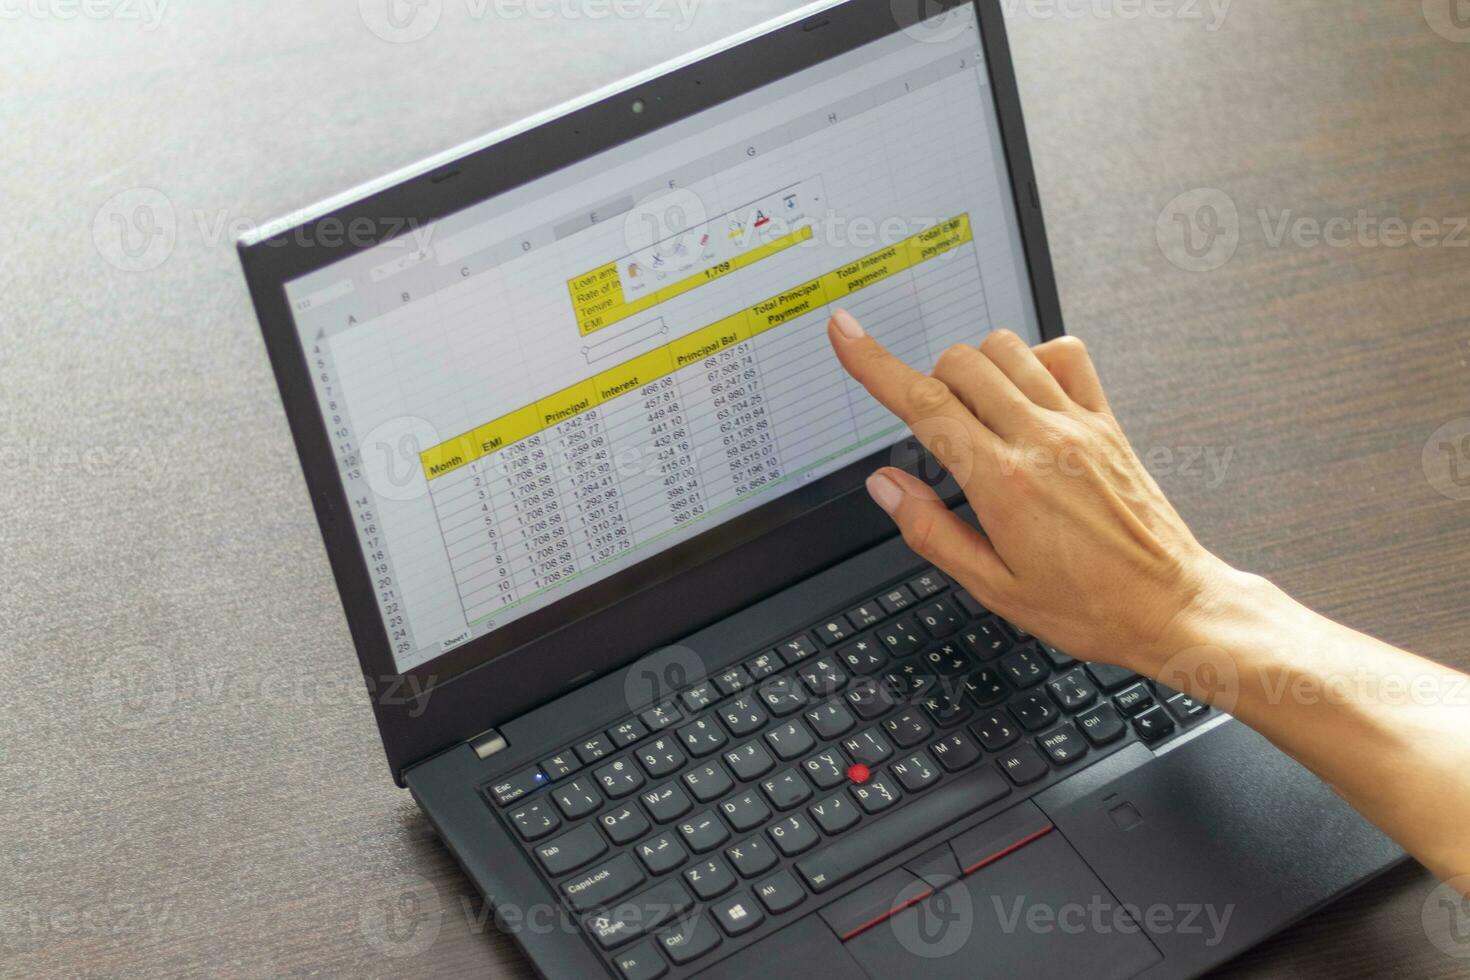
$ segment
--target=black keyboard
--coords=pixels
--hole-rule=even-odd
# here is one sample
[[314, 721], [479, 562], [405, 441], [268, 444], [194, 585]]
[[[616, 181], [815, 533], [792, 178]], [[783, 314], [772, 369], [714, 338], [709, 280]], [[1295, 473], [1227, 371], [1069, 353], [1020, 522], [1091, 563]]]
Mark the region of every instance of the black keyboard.
[[808, 911], [841, 883], [1004, 797], [1029, 795], [1051, 775], [1131, 740], [1154, 744], [1208, 715], [1208, 706], [1117, 667], [1079, 662], [995, 616], [932, 569], [886, 589], [643, 710], [482, 789], [598, 951], [624, 980], [641, 980], [698, 969], [707, 953], [747, 940], [764, 924]]

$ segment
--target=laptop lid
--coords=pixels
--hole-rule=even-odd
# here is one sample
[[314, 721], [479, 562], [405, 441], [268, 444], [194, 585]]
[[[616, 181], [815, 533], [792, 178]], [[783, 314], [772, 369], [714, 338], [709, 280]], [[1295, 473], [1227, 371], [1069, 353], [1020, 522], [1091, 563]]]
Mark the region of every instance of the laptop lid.
[[999, 4], [927, 1], [906, 17], [900, 0], [853, 0], [815, 6], [349, 194], [242, 239], [239, 250], [395, 779], [404, 768], [872, 545], [893, 531], [860, 488], [876, 465], [920, 459], [912, 436], [841, 373], [826, 344], [825, 323], [833, 307], [847, 306], [899, 355], [926, 370], [943, 348], [1005, 325], [1036, 343], [1062, 329]]

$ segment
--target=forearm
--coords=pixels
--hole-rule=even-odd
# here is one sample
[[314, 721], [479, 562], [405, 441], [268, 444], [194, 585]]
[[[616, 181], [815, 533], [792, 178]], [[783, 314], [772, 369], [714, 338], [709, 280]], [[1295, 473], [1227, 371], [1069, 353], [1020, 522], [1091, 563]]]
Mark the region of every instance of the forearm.
[[1213, 594], [1156, 649], [1142, 652], [1133, 667], [1230, 712], [1336, 788], [1347, 801], [1445, 880], [1470, 873], [1470, 677], [1343, 627], [1303, 607], [1264, 579], [1231, 571]]

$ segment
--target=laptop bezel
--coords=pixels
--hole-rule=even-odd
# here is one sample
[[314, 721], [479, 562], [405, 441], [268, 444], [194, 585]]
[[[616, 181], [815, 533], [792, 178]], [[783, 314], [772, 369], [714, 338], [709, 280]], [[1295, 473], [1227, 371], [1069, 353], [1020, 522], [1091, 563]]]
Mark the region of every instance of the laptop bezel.
[[[894, 456], [889, 448], [726, 523], [525, 619], [539, 634], [505, 652], [490, 653], [483, 636], [416, 670], [397, 672], [299, 337], [286, 300], [283, 284], [401, 234], [407, 218], [420, 226], [906, 27], [897, 15], [899, 0], [848, 0], [811, 6], [468, 145], [450, 151], [245, 237], [239, 244], [241, 259], [394, 778], [401, 784], [404, 767], [478, 734], [889, 537], [893, 527], [862, 491], [863, 477]], [[1038, 318], [1044, 340], [1063, 334], [1060, 308], [1001, 7], [998, 0], [974, 0]], [[322, 227], [355, 227], [383, 229], [381, 239], [315, 234]], [[973, 0], [919, 0], [913, 5], [935, 15]], [[663, 569], [663, 580], [628, 586], [654, 565]], [[632, 99], [642, 100], [644, 112], [629, 112]]]

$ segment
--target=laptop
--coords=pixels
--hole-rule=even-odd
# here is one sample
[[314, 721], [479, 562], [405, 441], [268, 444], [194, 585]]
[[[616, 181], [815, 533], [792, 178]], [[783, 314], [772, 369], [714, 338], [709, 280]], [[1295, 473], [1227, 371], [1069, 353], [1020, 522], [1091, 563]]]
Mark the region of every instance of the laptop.
[[828, 347], [824, 323], [840, 304], [905, 361], [927, 370], [940, 350], [1006, 325], [1036, 343], [1064, 332], [1000, 3], [853, 1], [816, 5], [264, 228], [241, 242], [240, 254], [391, 767], [539, 973], [549, 978], [1187, 977], [1209, 970], [1400, 860], [1403, 854], [1311, 775], [1224, 713], [1120, 668], [1080, 662], [997, 616], [906, 548], [861, 485], [878, 464], [901, 465], [930, 481], [969, 520], [960, 492], [900, 425], [842, 373]]

